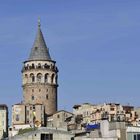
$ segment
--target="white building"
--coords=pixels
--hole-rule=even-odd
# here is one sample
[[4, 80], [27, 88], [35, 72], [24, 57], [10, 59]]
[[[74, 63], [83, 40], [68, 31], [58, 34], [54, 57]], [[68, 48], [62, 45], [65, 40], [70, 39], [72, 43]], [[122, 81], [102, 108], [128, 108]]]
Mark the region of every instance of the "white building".
[[8, 108], [5, 104], [1, 104], [0, 107], [0, 139], [4, 137], [7, 137], [8, 135]]

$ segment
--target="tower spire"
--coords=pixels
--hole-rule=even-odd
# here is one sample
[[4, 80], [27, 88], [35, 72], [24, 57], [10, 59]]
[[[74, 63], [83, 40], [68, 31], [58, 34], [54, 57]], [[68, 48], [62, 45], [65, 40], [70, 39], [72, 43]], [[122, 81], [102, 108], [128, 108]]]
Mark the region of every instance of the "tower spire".
[[28, 60], [51, 60], [50, 54], [49, 53], [49, 49], [48, 49], [43, 36], [40, 26], [41, 26], [40, 22], [40, 18], [38, 18], [38, 29], [35, 41], [34, 42], [30, 55]]
[[41, 25], [41, 21], [39, 16], [38, 18], [38, 26], [40, 29]]

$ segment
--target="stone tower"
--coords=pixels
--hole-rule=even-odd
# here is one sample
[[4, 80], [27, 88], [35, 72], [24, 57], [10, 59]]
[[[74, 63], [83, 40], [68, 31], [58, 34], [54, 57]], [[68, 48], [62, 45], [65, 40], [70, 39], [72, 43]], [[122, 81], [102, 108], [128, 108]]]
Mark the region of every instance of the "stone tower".
[[56, 112], [57, 110], [57, 86], [58, 88], [57, 80], [57, 76], [58, 70], [56, 66], [56, 62], [55, 61], [51, 59], [49, 52], [49, 49], [48, 49], [43, 36], [40, 25], [40, 22], [38, 22], [38, 29], [35, 41], [31, 50], [30, 55], [27, 61], [24, 62], [24, 65], [22, 71], [22, 77], [23, 83], [22, 81], [23, 91], [23, 103], [26, 104], [43, 104], [45, 107], [45, 113], [48, 115], [50, 115]]

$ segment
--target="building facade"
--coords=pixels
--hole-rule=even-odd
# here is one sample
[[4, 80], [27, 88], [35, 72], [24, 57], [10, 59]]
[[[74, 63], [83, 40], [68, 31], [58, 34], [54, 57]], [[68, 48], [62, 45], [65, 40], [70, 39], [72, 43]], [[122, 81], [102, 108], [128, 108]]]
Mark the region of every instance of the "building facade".
[[24, 62], [24, 65], [22, 71], [22, 76], [23, 84], [22, 82], [23, 90], [23, 103], [26, 104], [43, 104], [45, 107], [45, 112], [47, 115], [51, 115], [57, 111], [57, 86], [58, 88], [57, 80], [58, 74], [57, 76], [58, 70], [55, 61], [51, 59], [49, 52], [49, 49], [48, 49], [43, 36], [40, 25], [40, 21], [38, 24], [38, 30], [37, 35], [32, 48], [31, 51], [29, 58]]
[[27, 126], [30, 125], [28, 126], [34, 127], [34, 124], [36, 127], [43, 126], [45, 125], [45, 121], [44, 114], [45, 109], [44, 105], [40, 104], [34, 104], [36, 105], [30, 104], [25, 104], [27, 105], [21, 104], [16, 104], [12, 106], [12, 124], [13, 126], [20, 125], [22, 126], [23, 125], [27, 124]]
[[77, 116], [81, 116], [81, 124], [95, 124], [99, 123], [103, 120], [106, 119], [110, 122], [118, 121], [119, 122], [123, 122], [123, 121], [130, 125], [137, 126], [139, 123], [140, 122], [138, 118], [139, 118], [138, 113], [136, 113], [140, 110], [138, 108], [137, 111], [135, 111], [133, 106], [122, 106], [121, 104], [113, 103], [106, 103], [97, 105], [93, 105], [88, 103], [85, 104], [85, 103], [81, 105], [75, 105], [73, 108], [73, 114]]
[[0, 139], [4, 137], [7, 137], [8, 135], [8, 107], [5, 105], [0, 105]]

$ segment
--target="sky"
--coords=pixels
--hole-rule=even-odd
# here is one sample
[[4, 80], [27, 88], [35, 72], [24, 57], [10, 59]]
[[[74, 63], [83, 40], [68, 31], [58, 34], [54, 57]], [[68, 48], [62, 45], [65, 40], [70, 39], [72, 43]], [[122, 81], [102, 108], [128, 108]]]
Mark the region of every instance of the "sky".
[[133, 105], [139, 108], [140, 104], [139, 100], [140, 98], [140, 7], [140, 0], [60, 0], [16, 0], [1, 0], [0, 3], [0, 104], [7, 104], [10, 111], [13, 104], [20, 103], [22, 99], [22, 82], [21, 71], [24, 61], [27, 60], [37, 32], [37, 21], [39, 16], [41, 20], [41, 28], [52, 58], [57, 62], [59, 73], [58, 103], [59, 111], [61, 108], [72, 112], [72, 107], [76, 104], [87, 103], [98, 104], [111, 102], [120, 103], [124, 105]]

